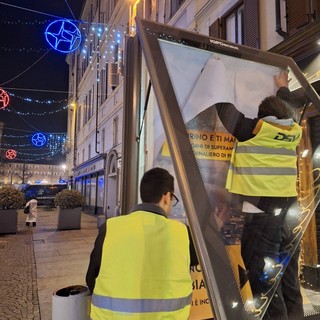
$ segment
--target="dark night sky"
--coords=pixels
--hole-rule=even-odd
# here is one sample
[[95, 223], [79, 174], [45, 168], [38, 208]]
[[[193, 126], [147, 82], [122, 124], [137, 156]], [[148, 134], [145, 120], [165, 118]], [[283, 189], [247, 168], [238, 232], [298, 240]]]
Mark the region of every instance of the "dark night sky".
[[[46, 41], [44, 33], [50, 22], [62, 18], [70, 19], [79, 18], [84, 0], [56, 0], [52, 1], [34, 0], [6, 0], [0, 2], [0, 87], [10, 95], [10, 106], [4, 110], [0, 110], [0, 121], [4, 122], [4, 126], [1, 155], [4, 162], [8, 160], [4, 157], [5, 149], [9, 149], [11, 144], [12, 148], [18, 152], [17, 157], [14, 161], [35, 163], [60, 164], [64, 157], [61, 153], [41, 161], [42, 156], [36, 155], [48, 152], [47, 146], [38, 148], [32, 145], [30, 138], [18, 137], [27, 135], [31, 136], [37, 132], [50, 133], [66, 132], [67, 125], [66, 120], [67, 110], [51, 114], [48, 113], [62, 108], [67, 105], [68, 75], [68, 67], [65, 54], [52, 49]], [[51, 103], [37, 103], [33, 100], [45, 101], [52, 100], [61, 102]], [[44, 117], [36, 114], [45, 112]], [[32, 102], [25, 101], [26, 98], [31, 98]], [[28, 113], [28, 115], [17, 114], [19, 113]]]

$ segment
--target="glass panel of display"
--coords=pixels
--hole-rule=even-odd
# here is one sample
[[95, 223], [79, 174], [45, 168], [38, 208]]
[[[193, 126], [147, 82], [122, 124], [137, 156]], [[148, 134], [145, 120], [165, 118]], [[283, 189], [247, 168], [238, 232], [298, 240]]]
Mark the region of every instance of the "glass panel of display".
[[[318, 314], [320, 304], [318, 258], [316, 232], [319, 226], [314, 214], [319, 203], [318, 186], [319, 167], [315, 165], [319, 157], [309, 133], [309, 115], [319, 115], [320, 103], [317, 93], [304, 77], [292, 59], [150, 22], [137, 20], [138, 33], [158, 106], [150, 111], [152, 125], [147, 132], [154, 139], [148, 143], [149, 163], [168, 169], [176, 178], [178, 184], [176, 194], [183, 200], [172, 210], [171, 217], [189, 223], [196, 246], [210, 301], [217, 319], [254, 319], [288, 317], [312, 317]], [[283, 71], [288, 74], [289, 93], [278, 86], [284, 84]], [[195, 316], [190, 319], [207, 319]]]

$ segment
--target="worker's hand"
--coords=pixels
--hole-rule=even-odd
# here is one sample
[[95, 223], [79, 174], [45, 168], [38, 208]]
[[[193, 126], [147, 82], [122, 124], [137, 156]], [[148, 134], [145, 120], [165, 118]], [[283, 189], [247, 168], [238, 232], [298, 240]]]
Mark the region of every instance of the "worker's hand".
[[277, 87], [279, 88], [284, 87], [288, 87], [291, 79], [288, 78], [288, 73], [289, 72], [281, 70], [279, 74], [274, 76], [274, 80]]

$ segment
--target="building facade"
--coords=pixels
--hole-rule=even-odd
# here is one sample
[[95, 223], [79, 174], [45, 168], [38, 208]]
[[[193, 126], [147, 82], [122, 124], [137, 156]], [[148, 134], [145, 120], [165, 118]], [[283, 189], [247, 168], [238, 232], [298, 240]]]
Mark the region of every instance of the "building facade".
[[37, 183], [46, 184], [56, 184], [66, 182], [68, 178], [65, 165], [54, 165], [36, 164], [32, 164], [9, 162], [0, 163], [0, 185], [15, 184], [13, 185], [28, 184], [39, 184]]
[[89, 212], [97, 214], [103, 212], [112, 215], [120, 199], [119, 189], [121, 152], [123, 96], [122, 55], [126, 35], [128, 16], [127, 6], [125, 2], [118, 1], [87, 1], [83, 7], [82, 18], [87, 22], [81, 25], [84, 39], [82, 48], [75, 54], [68, 56], [67, 61], [70, 67], [69, 96], [72, 106], [69, 111], [68, 132], [70, 139], [70, 147], [67, 157], [67, 168], [73, 171], [73, 177], [76, 188], [82, 191], [86, 198], [86, 208]]
[[[104, 213], [111, 217], [120, 200], [121, 162], [122, 154], [123, 108], [128, 106], [124, 106], [124, 93], [125, 81], [124, 74], [126, 50], [126, 39], [135, 35], [135, 16], [206, 35], [264, 50], [291, 55], [302, 63], [304, 58], [318, 52], [318, 45], [308, 46], [299, 45], [300, 50], [291, 51], [287, 48], [296, 44], [312, 25], [314, 30], [318, 30], [319, 5], [318, 1], [292, 1], [278, 0], [271, 3], [267, 0], [216, 0], [207, 1], [173, 0], [168, 2], [159, 0], [151, 1], [119, 1], [87, 0], [84, 5], [79, 26], [83, 36], [82, 45], [76, 52], [68, 55], [67, 60], [69, 67], [69, 94], [67, 170], [73, 177], [74, 183], [86, 196], [86, 208], [91, 213]], [[141, 84], [141, 102], [147, 90], [147, 82]]]
[[[73, 185], [86, 196], [86, 211], [93, 214], [103, 213], [108, 218], [123, 212], [127, 212], [138, 199], [138, 191], [128, 192], [126, 185], [138, 185], [139, 177], [149, 165], [148, 161], [152, 146], [153, 111], [147, 108], [149, 99], [154, 99], [154, 93], [149, 91], [149, 74], [143, 57], [137, 64], [130, 57], [130, 47], [132, 43], [128, 40], [136, 35], [135, 17], [141, 18], [172, 26], [204, 35], [257, 49], [285, 55], [293, 58], [315, 89], [319, 92], [319, 67], [318, 56], [320, 51], [318, 35], [320, 30], [320, 3], [316, 0], [196, 0], [179, 0], [121, 1], [87, 0], [82, 11], [80, 27], [83, 35], [82, 46], [74, 53], [68, 55], [67, 60], [69, 67], [69, 96], [68, 129], [69, 146], [67, 156], [67, 170], [72, 173]], [[310, 287], [319, 288], [319, 259], [318, 248], [320, 244], [319, 219], [316, 209], [316, 216], [312, 220], [303, 240], [303, 250], [304, 280]], [[302, 124], [306, 136], [312, 136], [311, 140], [305, 139], [302, 145], [315, 151], [320, 143], [320, 135], [318, 131], [319, 110], [312, 106], [308, 109]], [[315, 159], [308, 158], [301, 165], [300, 171], [310, 170], [310, 161], [314, 167], [319, 167]], [[130, 116], [133, 109], [138, 116], [138, 124]], [[128, 174], [132, 172], [137, 171], [135, 178]], [[136, 86], [135, 90], [127, 90], [131, 86]], [[311, 185], [312, 181], [306, 181], [305, 185]], [[130, 136], [126, 133], [130, 129]]]

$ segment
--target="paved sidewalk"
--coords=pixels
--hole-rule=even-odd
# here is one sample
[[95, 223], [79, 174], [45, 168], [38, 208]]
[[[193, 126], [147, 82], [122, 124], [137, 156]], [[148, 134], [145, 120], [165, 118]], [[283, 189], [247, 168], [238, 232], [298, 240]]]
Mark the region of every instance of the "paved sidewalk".
[[18, 230], [16, 234], [0, 235], [0, 320], [7, 320], [51, 320], [52, 306], [52, 294], [57, 290], [72, 285], [85, 285], [85, 275], [91, 250], [98, 230], [96, 217], [82, 213], [81, 230], [57, 231], [57, 209], [49, 211], [39, 208], [37, 225], [35, 228], [25, 226], [25, 216], [21, 209], [19, 213]]
[[[16, 234], [0, 235], [0, 320], [52, 320], [52, 294], [62, 288], [73, 285], [84, 285], [86, 272], [89, 260], [89, 256], [98, 231], [96, 217], [82, 213], [81, 230], [57, 231], [57, 209], [49, 211], [39, 208], [38, 220], [35, 228], [25, 226], [25, 216], [21, 209], [19, 213], [18, 230]], [[319, 319], [320, 301], [320, 293], [304, 289], [303, 293], [306, 300], [304, 305], [306, 318], [312, 320]]]

